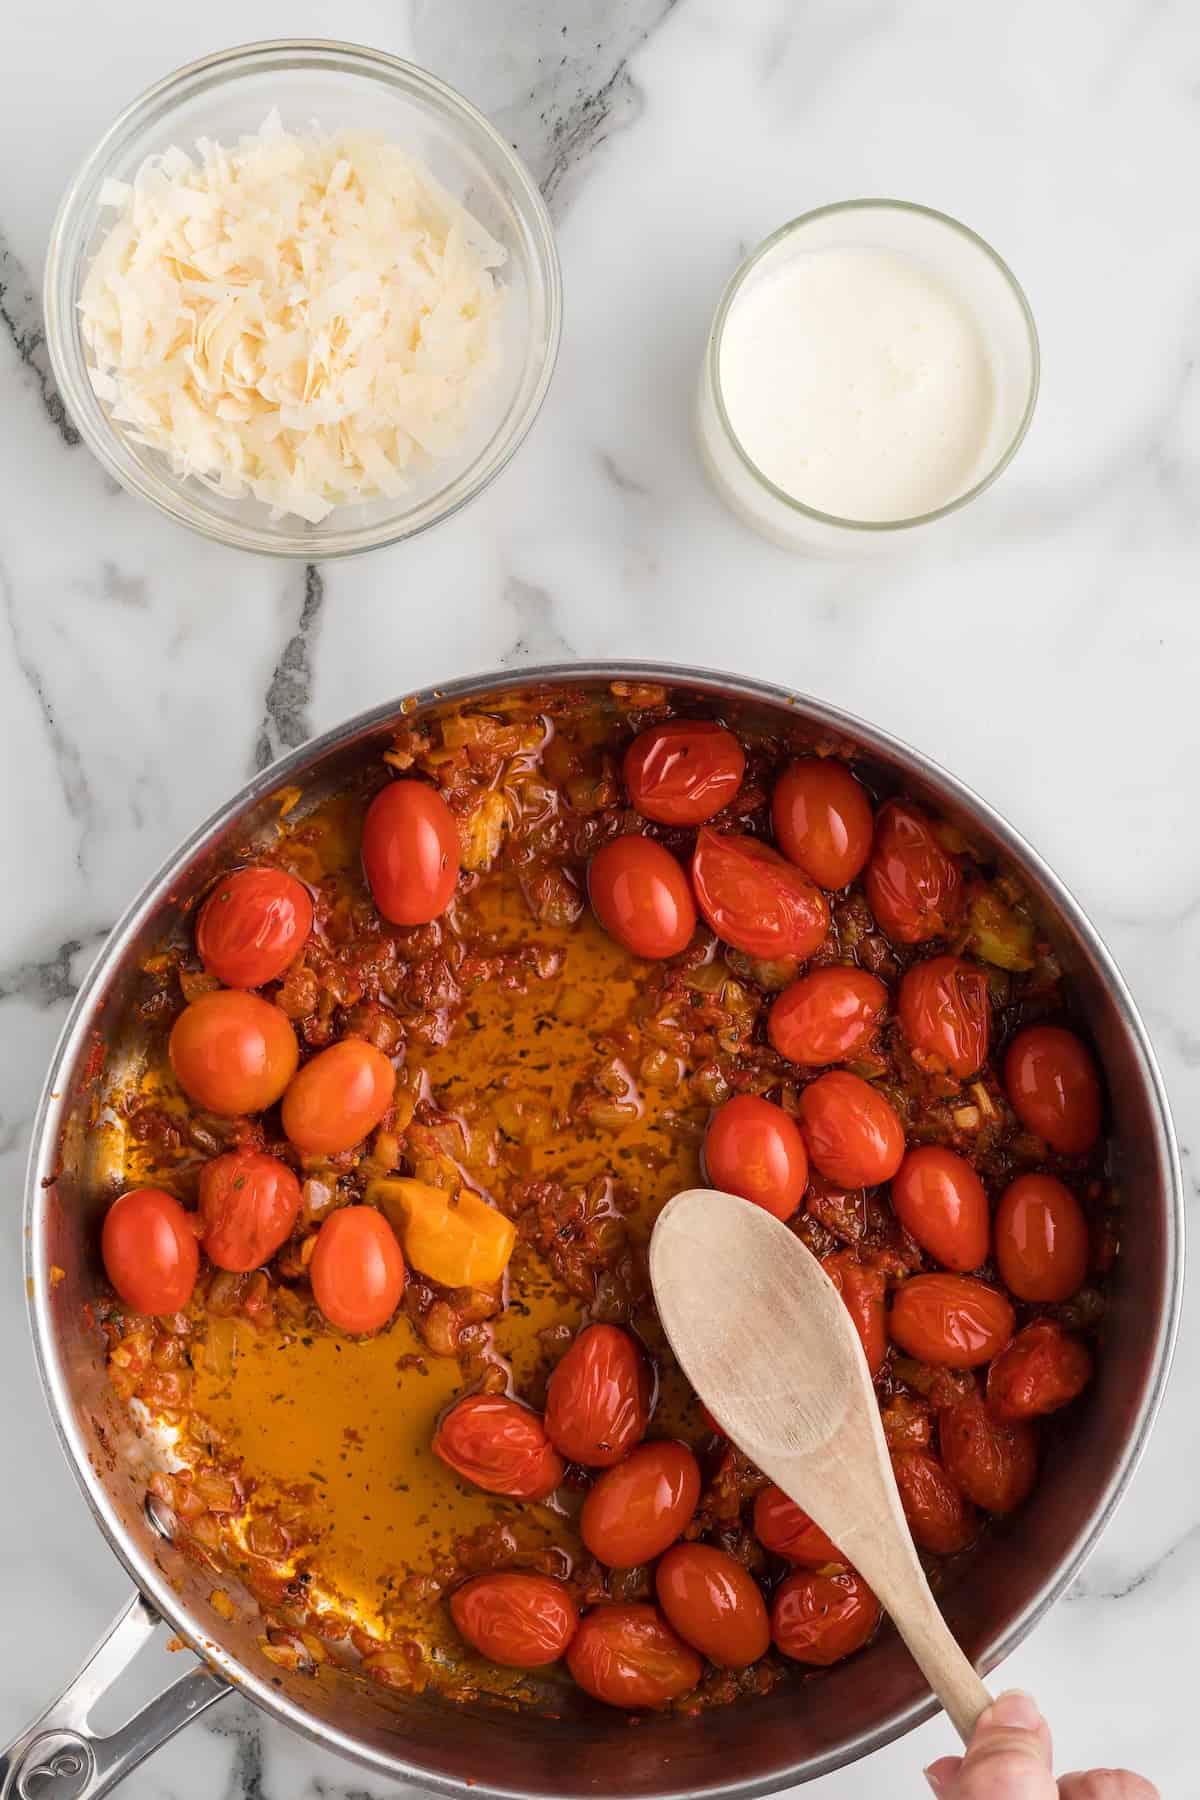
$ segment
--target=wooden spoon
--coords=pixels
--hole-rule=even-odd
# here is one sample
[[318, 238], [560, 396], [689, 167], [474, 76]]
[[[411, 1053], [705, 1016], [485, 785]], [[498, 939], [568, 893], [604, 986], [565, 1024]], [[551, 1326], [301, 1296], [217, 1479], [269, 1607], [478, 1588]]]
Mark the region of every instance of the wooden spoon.
[[657, 1220], [649, 1250], [650, 1271], [660, 1318], [678, 1361], [706, 1407], [732, 1441], [826, 1532], [875, 1592], [965, 1742], [991, 1697], [945, 1623], [920, 1565], [901, 1507], [869, 1372], [857, 1333], [836, 1288], [801, 1240], [762, 1208], [720, 1191], [694, 1188], [671, 1199]]

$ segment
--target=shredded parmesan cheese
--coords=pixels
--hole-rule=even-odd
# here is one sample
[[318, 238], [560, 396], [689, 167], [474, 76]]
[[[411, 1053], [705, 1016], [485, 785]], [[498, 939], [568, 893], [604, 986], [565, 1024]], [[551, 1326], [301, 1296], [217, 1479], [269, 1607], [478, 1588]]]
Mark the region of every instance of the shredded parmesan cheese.
[[107, 180], [99, 204], [118, 213], [88, 271], [80, 301], [83, 337], [93, 356], [92, 385], [130, 437], [167, 455], [177, 476], [193, 475], [227, 497], [252, 497], [317, 523], [338, 504], [404, 494], [414, 474], [459, 448], [482, 389], [496, 368], [500, 294], [492, 274], [506, 253], [407, 153], [378, 137], [358, 132], [292, 134], [274, 112], [233, 150], [201, 138], [195, 160], [176, 147], [146, 160], [131, 184]]

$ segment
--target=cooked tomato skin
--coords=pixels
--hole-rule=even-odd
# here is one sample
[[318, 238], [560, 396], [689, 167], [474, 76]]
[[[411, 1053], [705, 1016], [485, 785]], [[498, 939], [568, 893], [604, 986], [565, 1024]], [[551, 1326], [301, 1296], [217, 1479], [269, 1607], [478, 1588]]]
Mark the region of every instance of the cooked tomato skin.
[[596, 1699], [612, 1706], [627, 1708], [660, 1707], [690, 1691], [699, 1683], [703, 1670], [702, 1658], [669, 1627], [656, 1607], [648, 1604], [605, 1604], [585, 1613], [567, 1651], [567, 1665], [576, 1683]]
[[822, 1259], [822, 1268], [837, 1287], [861, 1341], [871, 1378], [878, 1374], [886, 1355], [888, 1342], [885, 1277], [879, 1268], [862, 1260], [853, 1248], [836, 1251]]
[[113, 1201], [104, 1218], [101, 1243], [102, 1259], [110, 1283], [122, 1300], [136, 1312], [152, 1316], [183, 1311], [191, 1297], [199, 1268], [199, 1250], [191, 1219], [175, 1197], [154, 1186], [129, 1190]]
[[549, 1440], [540, 1416], [506, 1396], [481, 1394], [464, 1397], [443, 1416], [431, 1444], [435, 1454], [455, 1472], [485, 1491], [524, 1500], [543, 1500], [559, 1486], [566, 1470], [563, 1460]]
[[284, 1131], [291, 1143], [305, 1155], [332, 1155], [355, 1147], [374, 1129], [392, 1104], [395, 1091], [395, 1072], [386, 1055], [361, 1038], [345, 1038], [314, 1056], [296, 1075], [283, 1098], [282, 1117]]
[[643, 817], [669, 826], [696, 826], [713, 817], [736, 796], [744, 775], [745, 754], [735, 735], [713, 721], [677, 720], [649, 727], [632, 741], [623, 760], [623, 776], [632, 806]]
[[918, 1244], [948, 1270], [965, 1273], [979, 1267], [989, 1254], [990, 1220], [987, 1194], [979, 1177], [966, 1159], [940, 1145], [923, 1145], [909, 1149], [890, 1186], [893, 1211]]
[[779, 1106], [757, 1095], [737, 1095], [715, 1110], [710, 1118], [704, 1139], [703, 1158], [707, 1178], [712, 1185], [750, 1201], [782, 1220], [790, 1218], [801, 1204], [808, 1181], [808, 1157], [802, 1135], [794, 1120]]
[[560, 1659], [578, 1628], [579, 1616], [575, 1601], [563, 1583], [547, 1576], [516, 1571], [499, 1571], [479, 1575], [458, 1588], [450, 1597], [450, 1613], [461, 1636], [480, 1654], [505, 1667], [539, 1668]]
[[388, 922], [405, 927], [428, 923], [443, 914], [452, 899], [460, 870], [460, 845], [454, 818], [439, 791], [427, 783], [411, 778], [390, 781], [373, 799], [364, 818], [361, 850], [364, 872], [378, 911]]
[[898, 1017], [907, 1042], [921, 1065], [935, 1071], [947, 1069], [961, 1080], [975, 1074], [987, 1059], [991, 1011], [986, 973], [958, 956], [938, 956], [912, 966], [902, 977], [898, 997]]
[[259, 996], [238, 990], [220, 990], [199, 996], [177, 1017], [169, 1038], [169, 1059], [180, 1086], [193, 1102], [212, 1113], [232, 1117], [263, 1111], [278, 1101], [294, 1075], [300, 1057], [294, 1028], [283, 1012]]
[[754, 1534], [763, 1547], [803, 1567], [818, 1568], [831, 1563], [844, 1563], [845, 1559], [823, 1530], [777, 1486], [771, 1485], [756, 1496], [753, 1514]]
[[771, 1639], [767, 1609], [758, 1585], [745, 1567], [722, 1549], [699, 1544], [679, 1544], [668, 1550], [657, 1565], [655, 1577], [659, 1605], [673, 1629], [718, 1668], [746, 1668], [766, 1653]]
[[589, 869], [588, 888], [593, 910], [604, 929], [633, 954], [653, 961], [673, 957], [688, 946], [696, 925], [695, 905], [686, 874], [674, 857], [656, 841], [633, 833], [612, 840], [595, 853]]
[[951, 1555], [967, 1547], [978, 1535], [979, 1519], [957, 1484], [933, 1455], [917, 1449], [902, 1449], [892, 1453], [892, 1464], [904, 1512], [914, 1540], [920, 1547], [938, 1554]]
[[301, 1205], [301, 1188], [294, 1173], [279, 1159], [262, 1152], [239, 1149], [214, 1158], [202, 1168], [199, 1180], [199, 1217], [203, 1226], [202, 1237], [206, 1254], [217, 1267], [234, 1272], [249, 1272], [268, 1261], [292, 1233]]
[[849, 1060], [869, 1042], [887, 1008], [888, 994], [885, 985], [867, 971], [848, 965], [832, 965], [808, 972], [784, 990], [771, 1006], [767, 1028], [769, 1041], [778, 1052], [792, 1062], [808, 1067], [821, 1067]]
[[822, 888], [833, 891], [842, 889], [860, 873], [870, 854], [874, 823], [868, 794], [843, 763], [833, 758], [804, 758], [788, 766], [777, 780], [772, 797], [772, 820], [776, 839], [785, 856]]
[[859, 1575], [847, 1570], [834, 1573], [800, 1572], [786, 1578], [775, 1592], [771, 1613], [771, 1635], [776, 1648], [791, 1659], [814, 1666], [829, 1666], [864, 1646], [879, 1623], [880, 1607], [873, 1593]]
[[1091, 1149], [1100, 1135], [1102, 1115], [1101, 1086], [1096, 1064], [1086, 1045], [1072, 1031], [1060, 1026], [1035, 1025], [1016, 1034], [1005, 1056], [1004, 1083], [1011, 1104], [1024, 1125], [1062, 1155], [1080, 1155]]
[[895, 1293], [889, 1322], [892, 1339], [910, 1356], [934, 1366], [962, 1369], [974, 1368], [996, 1356], [1014, 1334], [1015, 1316], [1011, 1305], [1003, 1293], [970, 1276], [954, 1273], [936, 1273], [909, 1277]]
[[830, 920], [828, 904], [819, 888], [770, 846], [743, 834], [720, 833], [704, 826], [699, 830], [691, 867], [692, 881], [701, 914], [722, 942], [758, 958], [810, 957], [827, 937]]
[[407, 1271], [400, 1246], [390, 1226], [380, 1213], [366, 1205], [351, 1205], [329, 1215], [319, 1229], [309, 1269], [314, 1299], [326, 1320], [341, 1330], [354, 1335], [371, 1334], [389, 1322], [401, 1300]]
[[547, 1393], [544, 1428], [557, 1449], [569, 1460], [591, 1467], [612, 1467], [643, 1438], [648, 1424], [650, 1380], [644, 1356], [629, 1333], [613, 1325], [602, 1323], [587, 1327], [577, 1337], [551, 1375]]
[[1093, 1361], [1085, 1345], [1052, 1320], [1036, 1320], [1021, 1330], [988, 1368], [987, 1402], [994, 1415], [1000, 1420], [1019, 1421], [1054, 1412], [1074, 1400], [1090, 1382]]
[[904, 1129], [896, 1112], [884, 1096], [859, 1077], [845, 1070], [831, 1070], [810, 1083], [801, 1094], [798, 1107], [799, 1124], [811, 1162], [824, 1176], [848, 1188], [871, 1186], [890, 1180], [900, 1166], [905, 1150]]
[[282, 869], [256, 865], [234, 871], [217, 882], [202, 905], [196, 925], [196, 947], [206, 971], [230, 988], [256, 988], [281, 976], [301, 950], [313, 927], [313, 903], [304, 884]]
[[906, 800], [887, 801], [876, 817], [874, 845], [864, 878], [865, 893], [877, 923], [890, 940], [912, 946], [946, 934], [962, 907], [961, 877], [955, 860], [940, 846], [927, 815]]
[[1019, 1298], [1030, 1302], [1053, 1303], [1064, 1301], [1076, 1293], [1086, 1277], [1089, 1252], [1089, 1233], [1083, 1210], [1072, 1191], [1054, 1177], [1043, 1173], [1029, 1173], [1016, 1178], [1003, 1193], [995, 1218], [995, 1249], [997, 1265], [1007, 1288]]
[[939, 1414], [939, 1445], [944, 1466], [971, 1502], [994, 1515], [1004, 1515], [1019, 1505], [1030, 1493], [1037, 1476], [1037, 1446], [1033, 1429], [1026, 1423], [1005, 1422], [994, 1416], [980, 1393], [974, 1393]]
[[623, 1461], [600, 1475], [585, 1499], [580, 1519], [580, 1532], [586, 1548], [601, 1562], [611, 1567], [630, 1568], [650, 1561], [667, 1549], [683, 1532], [697, 1508], [701, 1485], [700, 1469], [690, 1449], [672, 1440], [658, 1440], [640, 1445]]

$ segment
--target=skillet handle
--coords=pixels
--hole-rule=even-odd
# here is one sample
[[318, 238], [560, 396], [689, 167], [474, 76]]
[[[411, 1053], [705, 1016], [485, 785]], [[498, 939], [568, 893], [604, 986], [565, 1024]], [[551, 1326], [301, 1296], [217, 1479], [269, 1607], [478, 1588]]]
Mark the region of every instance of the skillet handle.
[[99, 1800], [150, 1754], [201, 1713], [232, 1690], [228, 1682], [200, 1661], [109, 1735], [101, 1736], [90, 1728], [90, 1717], [98, 1702], [105, 1698], [160, 1623], [159, 1616], [139, 1592], [120, 1614], [64, 1692], [0, 1756], [0, 1800]]

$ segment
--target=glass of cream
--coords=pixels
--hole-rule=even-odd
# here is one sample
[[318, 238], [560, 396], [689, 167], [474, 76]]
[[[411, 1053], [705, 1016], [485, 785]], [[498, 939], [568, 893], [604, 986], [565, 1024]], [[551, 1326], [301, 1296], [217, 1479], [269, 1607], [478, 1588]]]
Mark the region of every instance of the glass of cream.
[[1039, 343], [1028, 301], [1009, 268], [979, 236], [945, 214], [898, 200], [860, 200], [824, 207], [790, 222], [764, 241], [733, 275], [717, 309], [701, 371], [696, 422], [704, 461], [718, 492], [747, 524], [784, 547], [823, 551], [884, 549], [909, 530], [948, 517], [988, 488], [1012, 459], [1032, 419], [1039, 383]]

